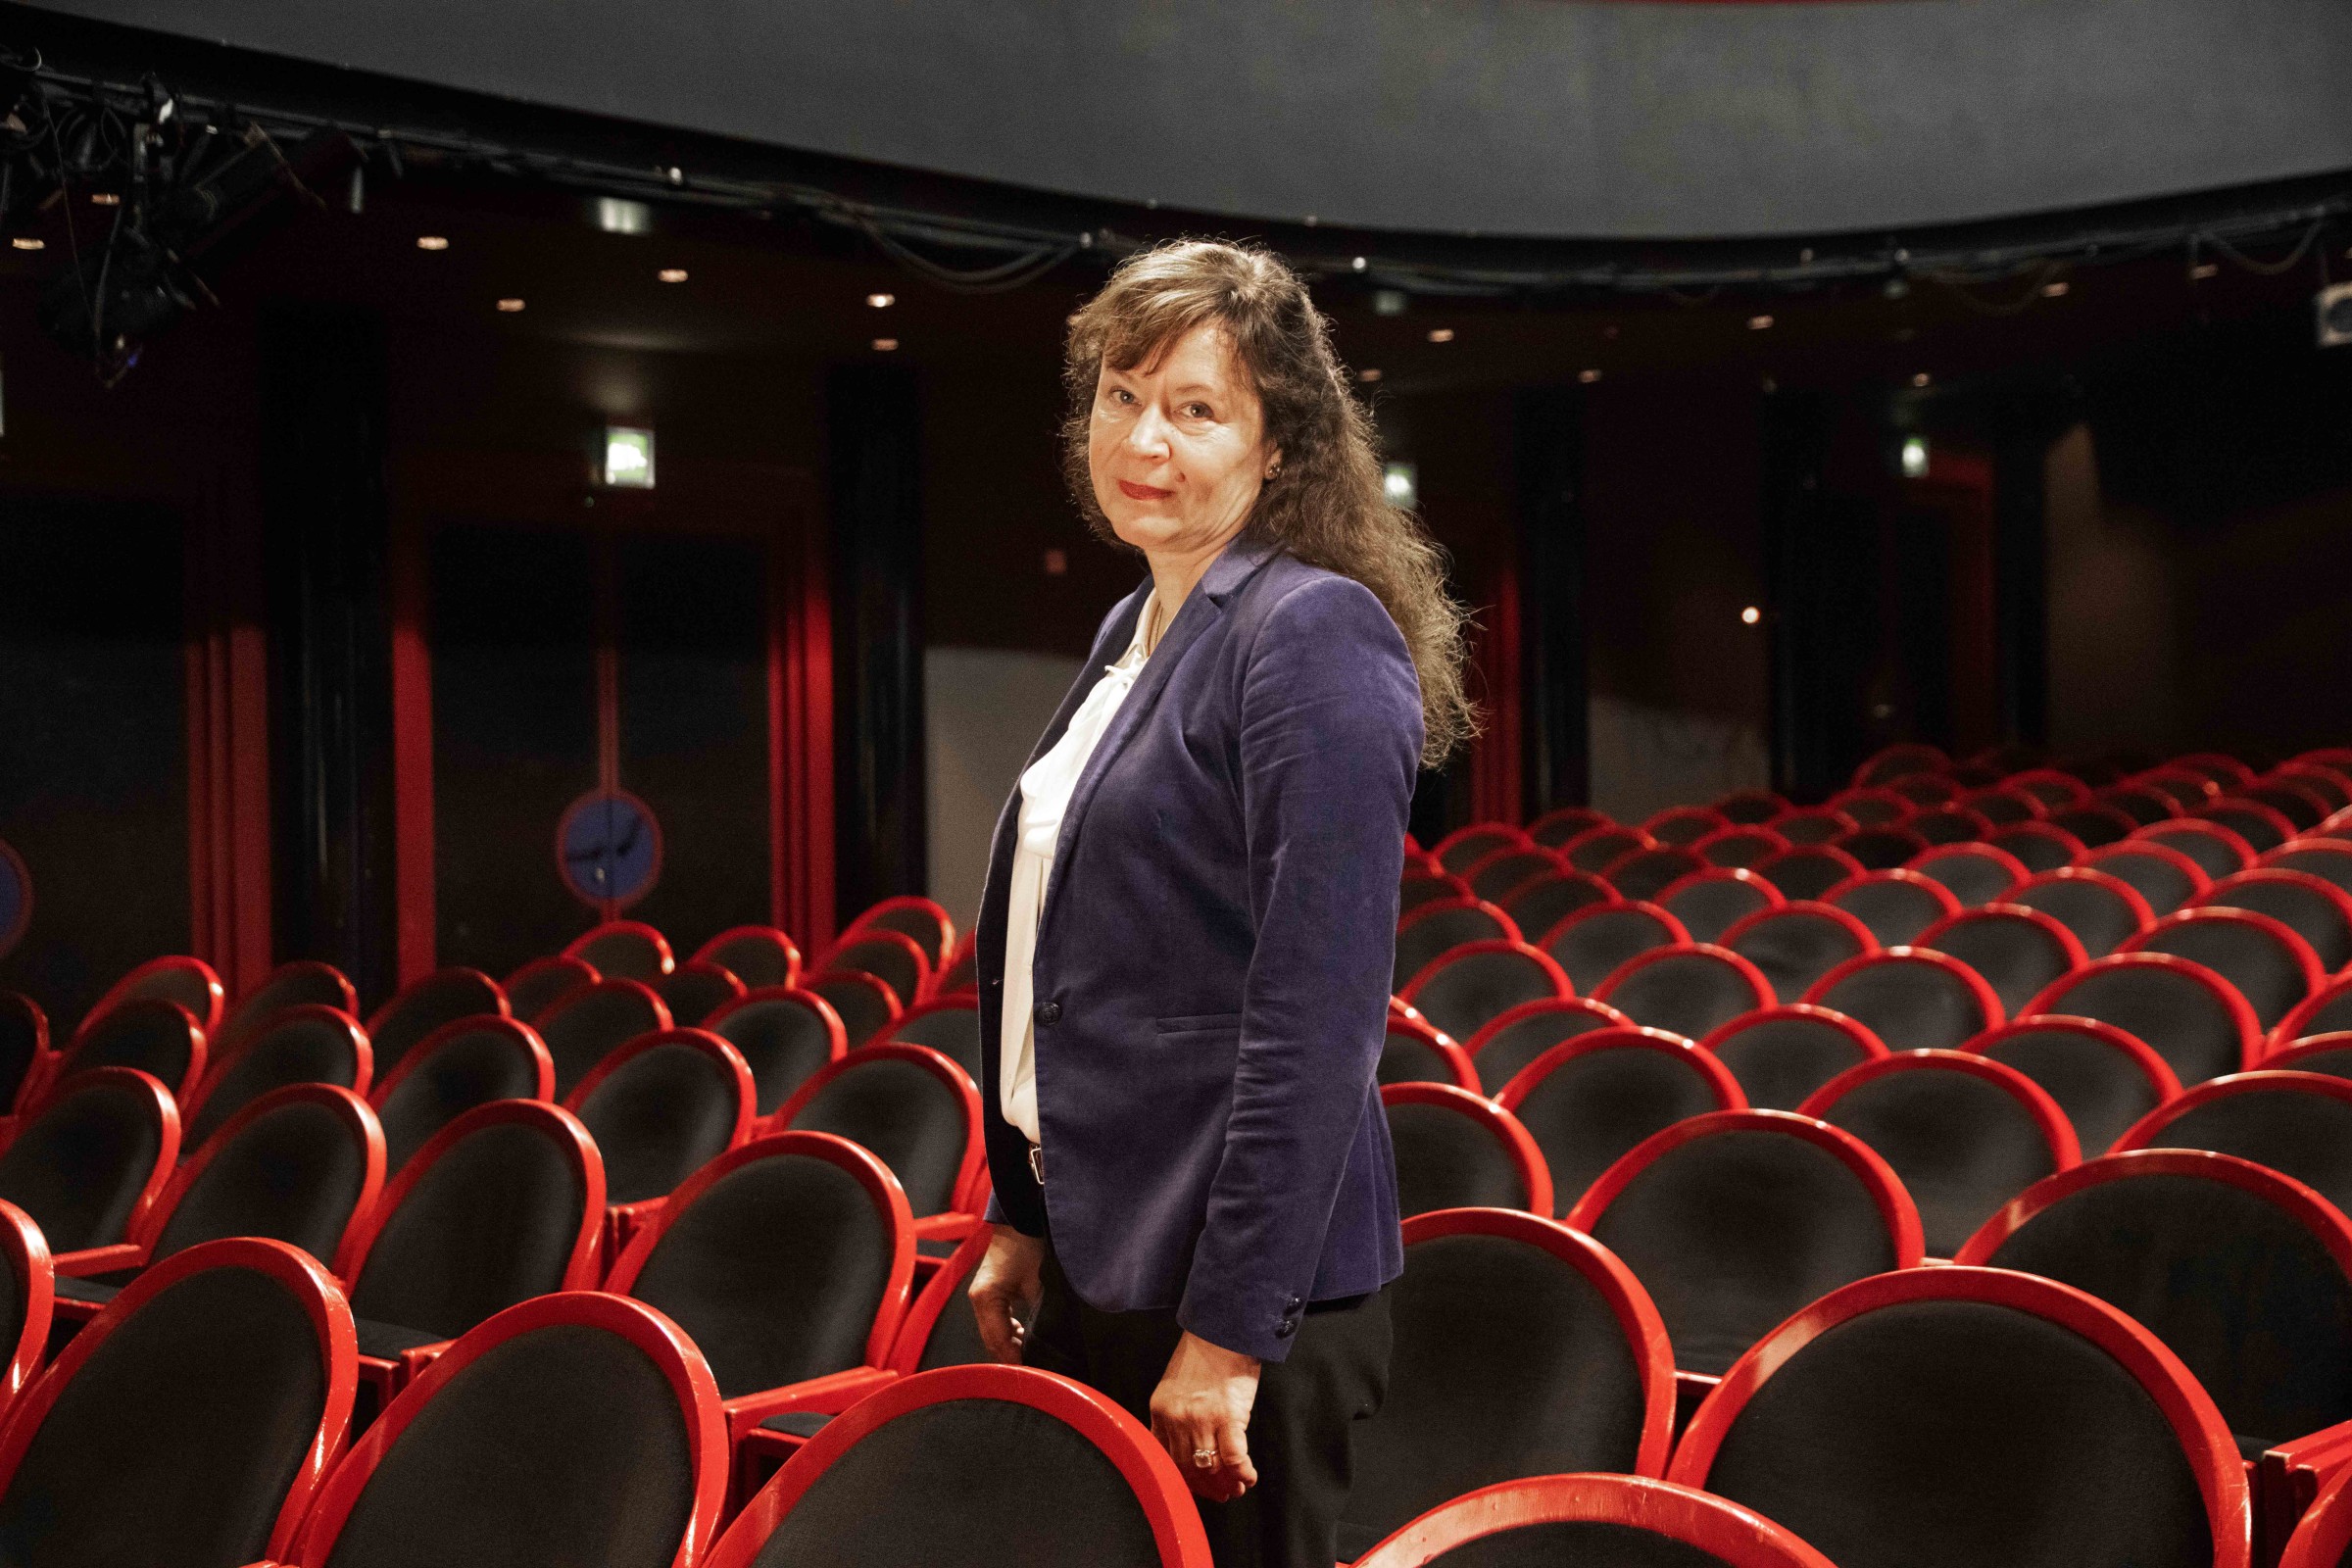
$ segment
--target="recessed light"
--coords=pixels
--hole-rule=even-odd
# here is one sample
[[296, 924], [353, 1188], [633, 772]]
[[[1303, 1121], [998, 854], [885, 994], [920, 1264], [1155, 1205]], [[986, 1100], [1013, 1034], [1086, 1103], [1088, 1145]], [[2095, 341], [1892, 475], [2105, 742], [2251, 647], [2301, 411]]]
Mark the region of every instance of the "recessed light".
[[1930, 467], [1930, 456], [1928, 442], [1924, 437], [1910, 436], [1903, 441], [1900, 451], [1900, 468], [1904, 476], [1910, 478], [1922, 478], [1928, 474]]
[[872, 340], [872, 348], [878, 352], [894, 352], [900, 347], [899, 340], [894, 337], [879, 337]]
[[45, 248], [45, 241], [37, 237], [25, 236], [17, 236], [12, 239], [11, 244], [14, 249], [30, 252], [39, 251]]
[[1380, 368], [1364, 368], [1357, 372], [1359, 380], [1367, 383], [1380, 381], [1384, 373]]
[[1437, 344], [1448, 343], [1454, 339], [1455, 333], [1453, 329], [1441, 327], [1428, 330], [1427, 337], [1429, 342]]
[[2039, 292], [2046, 298], [2057, 298], [2065, 296], [2070, 292], [2071, 284], [2065, 280], [2058, 280], [2045, 284]]
[[1774, 324], [1774, 317], [1768, 314], [1758, 314], [1749, 318], [1746, 324], [1750, 330], [1763, 330], [1771, 328]]
[[896, 295], [888, 292], [874, 292], [866, 295], [866, 302], [871, 309], [890, 309], [896, 302]]
[[1914, 374], [1911, 378], [1911, 385], [1916, 388], [1924, 388], [1930, 384], [1931, 377], [1928, 372], [1922, 371]]
[[1585, 368], [1579, 372], [1578, 380], [1588, 385], [1596, 382], [1602, 378], [1602, 371], [1597, 368]]
[[91, 202], [95, 205], [109, 207], [120, 206], [122, 198], [118, 193], [101, 191], [92, 193]]
[[496, 309], [503, 313], [519, 313], [525, 309], [525, 300], [518, 298], [502, 298], [496, 302]]
[[1743, 608], [1740, 613], [1740, 618], [1743, 623], [1751, 626], [1760, 622], [1761, 616], [1760, 608], [1752, 605]]
[[450, 242], [447, 237], [438, 235], [419, 235], [415, 242], [418, 249], [429, 252], [440, 252], [449, 249]]
[[689, 276], [687, 270], [680, 268], [666, 268], [659, 270], [658, 278], [664, 283], [681, 283], [687, 281]]
[[1359, 255], [1351, 259], [1351, 270], [1360, 272], [1366, 270], [1368, 267], [1368, 258]]
[[2218, 275], [2220, 270], [2218, 264], [2204, 263], [2193, 266], [2190, 270], [2191, 277], [2198, 280], [2209, 279]]

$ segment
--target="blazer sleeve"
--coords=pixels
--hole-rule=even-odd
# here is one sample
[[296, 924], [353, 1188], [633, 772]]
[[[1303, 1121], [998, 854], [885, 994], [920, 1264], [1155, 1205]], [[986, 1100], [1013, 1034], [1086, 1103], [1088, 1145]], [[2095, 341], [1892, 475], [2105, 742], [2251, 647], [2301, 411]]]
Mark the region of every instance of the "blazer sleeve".
[[1350, 579], [1319, 574], [1290, 591], [1265, 617], [1244, 665], [1240, 710], [1241, 789], [1256, 936], [1245, 992], [1236, 1084], [1225, 1141], [1178, 1314], [1182, 1327], [1221, 1348], [1281, 1361], [1317, 1268], [1338, 1188], [1366, 1109], [1384, 1039], [1404, 835], [1423, 735], [1418, 679], [1401, 636], [1375, 595]]

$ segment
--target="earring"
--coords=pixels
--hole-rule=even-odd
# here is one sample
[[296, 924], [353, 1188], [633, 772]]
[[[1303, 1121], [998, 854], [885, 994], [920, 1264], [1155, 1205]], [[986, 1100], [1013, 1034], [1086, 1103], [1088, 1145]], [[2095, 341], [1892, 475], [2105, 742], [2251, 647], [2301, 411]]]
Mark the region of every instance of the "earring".
[[1265, 472], [1264, 479], [1269, 482], [1275, 478], [1281, 470], [1281, 466], [1277, 464], [1268, 468]]

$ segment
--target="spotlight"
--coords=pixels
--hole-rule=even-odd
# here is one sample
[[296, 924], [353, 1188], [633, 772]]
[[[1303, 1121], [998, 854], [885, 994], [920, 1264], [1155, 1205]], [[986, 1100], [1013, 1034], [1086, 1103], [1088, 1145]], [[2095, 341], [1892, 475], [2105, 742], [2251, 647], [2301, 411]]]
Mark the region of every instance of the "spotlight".
[[1749, 318], [1746, 324], [1750, 330], [1763, 330], [1771, 328], [1774, 324], [1774, 317], [1768, 314], [1759, 314]]
[[117, 207], [121, 205], [122, 199], [118, 193], [101, 191], [92, 193], [90, 199], [93, 205], [105, 207]]
[[1740, 612], [1740, 618], [1743, 623], [1751, 626], [1759, 623], [1761, 618], [1760, 607], [1751, 606], [1744, 607]]
[[648, 234], [652, 227], [652, 210], [647, 204], [632, 200], [611, 197], [599, 197], [596, 203], [595, 215], [598, 227], [604, 232], [619, 234]]
[[1928, 443], [1925, 438], [1916, 435], [1905, 438], [1901, 446], [1900, 461], [1902, 474], [1908, 478], [1923, 478], [1928, 474], [1930, 458]]
[[1400, 289], [1383, 288], [1374, 291], [1373, 303], [1376, 316], [1391, 317], [1402, 315], [1408, 309], [1409, 298], [1406, 292]]
[[879, 310], [891, 308], [896, 302], [895, 295], [886, 291], [867, 294], [865, 302], [871, 308]]
[[1364, 368], [1357, 372], [1359, 381], [1367, 383], [1379, 382], [1384, 373], [1380, 368]]
[[1360, 272], [1366, 270], [1368, 266], [1368, 258], [1359, 255], [1351, 259], [1351, 270]]
[[878, 337], [872, 340], [872, 348], [877, 352], [895, 352], [900, 346], [899, 340], [894, 337]]
[[659, 270], [658, 275], [659, 280], [665, 283], [681, 283], [687, 281], [689, 276], [687, 270], [680, 268], [666, 268]]
[[1384, 466], [1384, 493], [1391, 504], [1408, 511], [1417, 507], [1417, 465], [1407, 462], [1393, 462]]
[[1451, 342], [1455, 335], [1453, 328], [1432, 328], [1427, 334], [1428, 341], [1434, 344], [1442, 344]]
[[496, 303], [496, 308], [499, 312], [510, 314], [518, 313], [524, 310], [526, 302], [520, 298], [501, 298]]
[[447, 237], [439, 235], [419, 235], [416, 241], [416, 248], [428, 252], [441, 252], [449, 249], [450, 243]]
[[2196, 280], [2206, 280], [2217, 276], [2220, 270], [2218, 264], [2204, 263], [2193, 266], [2190, 270], [2190, 276]]
[[640, 427], [607, 426], [603, 481], [608, 487], [652, 489], [655, 485], [655, 460], [654, 431]]
[[1581, 383], [1590, 384], [1597, 382], [1602, 376], [1602, 371], [1597, 368], [1587, 368], [1580, 370], [1578, 379]]
[[1925, 388], [1931, 383], [1931, 375], [1927, 372], [1923, 371], [1914, 373], [1910, 380], [1910, 384], [1915, 388]]
[[2070, 292], [2071, 284], [2065, 280], [2056, 280], [2042, 286], [2040, 293], [2044, 298], [2058, 298], [2066, 296]]
[[45, 249], [45, 241], [37, 237], [25, 236], [16, 236], [11, 242], [13, 248], [20, 251], [35, 252]]

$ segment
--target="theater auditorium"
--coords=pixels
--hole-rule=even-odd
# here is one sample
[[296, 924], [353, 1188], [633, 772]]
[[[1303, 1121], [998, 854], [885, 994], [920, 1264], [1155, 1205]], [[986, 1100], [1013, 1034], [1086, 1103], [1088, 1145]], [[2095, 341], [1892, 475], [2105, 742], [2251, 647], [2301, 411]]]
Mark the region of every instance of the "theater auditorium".
[[2352, 1563], [2352, 60], [2340, 0], [0, 0], [0, 1568], [2331, 1568]]

